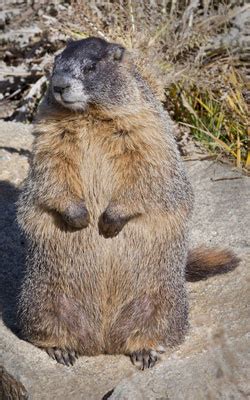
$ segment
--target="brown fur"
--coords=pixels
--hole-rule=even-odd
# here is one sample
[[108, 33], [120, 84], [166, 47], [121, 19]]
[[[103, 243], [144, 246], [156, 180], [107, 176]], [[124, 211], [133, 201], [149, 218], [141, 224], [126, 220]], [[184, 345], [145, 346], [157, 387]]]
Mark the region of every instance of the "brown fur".
[[217, 274], [223, 274], [233, 270], [238, 266], [240, 260], [231, 250], [217, 249], [209, 249], [205, 247], [200, 247], [189, 251], [187, 260], [186, 273], [186, 280], [192, 282], [208, 278]]
[[[26, 236], [28, 256], [25, 276], [19, 303], [19, 320], [23, 338], [42, 348], [76, 352], [80, 354], [93, 355], [103, 353], [123, 353], [132, 355], [133, 361], [143, 357], [142, 365], [153, 366], [157, 349], [177, 345], [183, 341], [188, 325], [188, 306], [185, 284], [185, 275], [187, 252], [187, 224], [192, 206], [192, 191], [181, 162], [172, 133], [173, 125], [152, 93], [144, 98], [150, 89], [141, 78], [134, 79], [133, 68], [127, 63], [119, 69], [120, 78], [129, 84], [130, 99], [127, 104], [105, 108], [91, 105], [86, 111], [75, 113], [53, 102], [49, 91], [41, 110], [36, 127], [32, 165], [19, 202], [18, 221]], [[197, 265], [191, 260], [186, 275]], [[65, 216], [65, 209], [70, 215], [72, 224]]]

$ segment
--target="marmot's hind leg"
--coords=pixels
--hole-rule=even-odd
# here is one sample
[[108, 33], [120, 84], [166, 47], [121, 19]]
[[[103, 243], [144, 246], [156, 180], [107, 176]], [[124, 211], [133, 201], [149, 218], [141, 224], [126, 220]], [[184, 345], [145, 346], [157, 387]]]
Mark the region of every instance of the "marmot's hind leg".
[[49, 356], [61, 364], [69, 366], [74, 364], [78, 355], [94, 355], [100, 353], [102, 348], [97, 332], [92, 325], [94, 324], [86, 311], [83, 304], [73, 297], [62, 295], [54, 295], [54, 299], [47, 295], [47, 302], [44, 302], [39, 310], [33, 296], [33, 302], [30, 308], [26, 308], [22, 311], [21, 318], [22, 316], [21, 336], [28, 341], [39, 348], [45, 350]]
[[[49, 355], [60, 363], [67, 365], [74, 363], [75, 359], [75, 354], [82, 355], [93, 355], [101, 353], [103, 347], [100, 335], [100, 313], [99, 308], [86, 300], [90, 295], [79, 287], [82, 282], [67, 280], [66, 284], [61, 277], [60, 266], [64, 265], [65, 271], [67, 271], [67, 254], [50, 242], [50, 248], [41, 245], [31, 249], [27, 267], [28, 271], [25, 278], [19, 298], [18, 315], [20, 334], [21, 337], [41, 349], [44, 349]], [[55, 269], [55, 259], [59, 263]]]
[[165, 352], [167, 347], [172, 347], [180, 344], [184, 339], [188, 324], [188, 319], [186, 295], [185, 287], [180, 283], [179, 288], [176, 284], [176, 290], [171, 291], [172, 285], [161, 288], [159, 292], [148, 293], [140, 296], [136, 299], [132, 300], [122, 308], [120, 313], [112, 325], [110, 333], [110, 340], [115, 348], [115, 352], [121, 352], [130, 356], [132, 363], [140, 369], [152, 368], [160, 357], [161, 353]]

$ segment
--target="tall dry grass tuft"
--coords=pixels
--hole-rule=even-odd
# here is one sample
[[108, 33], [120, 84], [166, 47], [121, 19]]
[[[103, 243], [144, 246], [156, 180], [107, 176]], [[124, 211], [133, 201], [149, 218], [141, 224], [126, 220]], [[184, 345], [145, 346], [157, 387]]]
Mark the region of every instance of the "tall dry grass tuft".
[[245, 21], [250, 11], [250, 5], [240, 1], [217, 1], [208, 0], [201, 2], [197, 0], [184, 1], [168, 0], [146, 0], [92, 1], [71, 0], [71, 14], [61, 20], [61, 30], [75, 39], [93, 35], [120, 42], [145, 59], [145, 63], [158, 69], [161, 84], [165, 91], [165, 105], [179, 125], [189, 129], [192, 135], [214, 153], [227, 154], [238, 167], [250, 167], [250, 156], [247, 148], [249, 117], [247, 100], [249, 93], [246, 84], [249, 61], [242, 59], [242, 49], [245, 45], [244, 38]]

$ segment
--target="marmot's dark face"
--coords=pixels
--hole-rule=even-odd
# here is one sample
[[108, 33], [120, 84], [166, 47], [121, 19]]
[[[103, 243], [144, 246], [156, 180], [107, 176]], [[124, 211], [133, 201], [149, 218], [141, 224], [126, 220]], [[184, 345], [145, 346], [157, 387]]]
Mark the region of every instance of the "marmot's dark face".
[[125, 50], [122, 46], [113, 43], [109, 43], [103, 39], [91, 37], [91, 38], [70, 42], [62, 53], [56, 57], [51, 82], [52, 93], [56, 101], [65, 107], [78, 111], [85, 110], [88, 104], [96, 104], [105, 107], [120, 106], [128, 103], [134, 91], [131, 87], [131, 77], [125, 72], [127, 68], [123, 60]]

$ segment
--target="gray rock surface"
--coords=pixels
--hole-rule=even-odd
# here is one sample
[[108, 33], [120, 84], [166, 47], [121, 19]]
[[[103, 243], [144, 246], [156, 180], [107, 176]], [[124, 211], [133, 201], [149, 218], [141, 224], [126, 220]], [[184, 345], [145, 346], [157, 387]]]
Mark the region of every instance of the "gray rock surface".
[[20, 124], [0, 121], [0, 309], [2, 316], [0, 323], [0, 399], [65, 400], [99, 400], [107, 398], [114, 400], [161, 400], [246, 399], [250, 394], [250, 342], [248, 337], [249, 325], [249, 261], [250, 257], [249, 218], [250, 178], [243, 176], [228, 166], [208, 161], [193, 161], [186, 162], [196, 195], [196, 203], [192, 226], [191, 245], [202, 243], [233, 248], [242, 258], [242, 262], [238, 269], [229, 274], [212, 278], [207, 281], [188, 284], [190, 300], [190, 331], [184, 344], [179, 348], [169, 352], [155, 368], [146, 372], [136, 371], [126, 356], [113, 356], [83, 357], [71, 368], [64, 367], [49, 358], [46, 353], [19, 339], [15, 334], [15, 311], [16, 297], [22, 275], [23, 258], [23, 244], [15, 220], [15, 204], [19, 191], [19, 185], [27, 173], [28, 165], [28, 158], [32, 142], [31, 127]]

